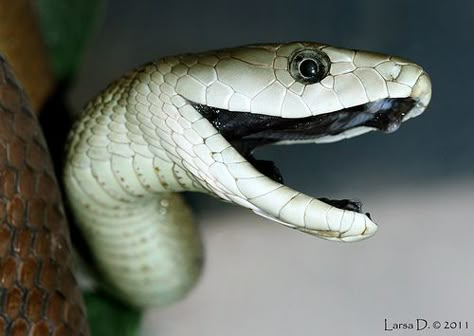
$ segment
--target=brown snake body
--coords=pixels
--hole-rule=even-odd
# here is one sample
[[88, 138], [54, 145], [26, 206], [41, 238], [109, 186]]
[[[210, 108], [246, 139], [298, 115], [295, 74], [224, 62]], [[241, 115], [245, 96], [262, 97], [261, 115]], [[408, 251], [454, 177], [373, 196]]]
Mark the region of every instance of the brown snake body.
[[0, 335], [30, 335], [34, 336], [55, 335], [89, 335], [81, 294], [72, 271], [71, 243], [60, 194], [41, 129], [28, 103], [24, 93], [4, 59], [0, 56], [0, 217], [1, 221], [0, 234]]

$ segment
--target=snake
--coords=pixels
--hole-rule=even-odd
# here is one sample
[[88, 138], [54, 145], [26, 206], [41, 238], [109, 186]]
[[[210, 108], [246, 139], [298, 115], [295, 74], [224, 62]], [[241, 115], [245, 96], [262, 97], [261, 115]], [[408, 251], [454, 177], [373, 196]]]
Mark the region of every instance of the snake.
[[248, 209], [269, 220], [308, 234], [331, 241], [354, 242], [370, 237], [378, 230], [369, 213], [364, 213], [360, 202], [348, 199], [338, 200], [310, 196], [286, 186], [274, 162], [255, 159], [253, 152], [261, 146], [303, 143], [327, 143], [346, 139], [375, 130], [390, 133], [396, 131], [402, 123], [421, 114], [429, 104], [431, 97], [431, 79], [421, 66], [399, 57], [359, 50], [345, 49], [309, 41], [252, 45], [198, 53], [164, 57], [133, 70], [111, 84], [87, 105], [69, 135], [63, 175], [66, 194], [74, 218], [86, 240], [106, 286], [115, 296], [136, 307], [161, 306], [183, 298], [198, 280], [203, 265], [203, 247], [197, 226], [180, 192], [187, 191], [204, 193]]
[[0, 232], [0, 335], [22, 336], [73, 335], [84, 336], [89, 334], [82, 294], [75, 277], [70, 236], [60, 193], [52, 164], [44, 137], [36, 116], [28, 100], [27, 95], [4, 57], [0, 55], [0, 217], [1, 221]]

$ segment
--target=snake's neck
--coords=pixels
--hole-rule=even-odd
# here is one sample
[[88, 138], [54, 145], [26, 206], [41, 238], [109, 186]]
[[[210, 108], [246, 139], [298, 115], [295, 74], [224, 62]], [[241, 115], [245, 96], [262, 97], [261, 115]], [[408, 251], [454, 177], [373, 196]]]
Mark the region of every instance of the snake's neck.
[[[191, 124], [183, 115], [193, 120], [203, 117], [182, 98], [175, 93], [172, 84], [175, 85], [174, 74], [170, 72], [171, 58], [156, 63], [152, 63], [141, 68], [119, 80], [110, 86], [99, 96], [87, 106], [84, 115], [75, 126], [69, 141], [67, 161], [77, 169], [90, 169], [97, 181], [103, 188], [110, 185], [117, 185], [114, 189], [107, 192], [118, 195], [114, 198], [144, 197], [149, 194], [185, 191], [205, 191], [200, 181], [194, 177], [182, 157], [190, 154], [184, 147], [189, 144], [183, 137], [199, 139], [191, 128]], [[104, 176], [98, 173], [105, 170], [110, 176]], [[100, 181], [101, 177], [106, 181]], [[92, 124], [96, 126], [87, 127]]]
[[170, 67], [159, 62], [150, 64], [126, 76], [113, 84], [86, 107], [86, 111], [76, 124], [70, 136], [64, 177], [67, 195], [76, 220], [87, 239], [92, 242], [90, 246], [107, 282], [119, 297], [138, 306], [166, 304], [184, 295], [195, 282], [200, 272], [202, 251], [199, 235], [192, 221], [190, 212], [179, 196], [173, 192], [186, 190], [201, 191], [205, 190], [201, 183], [192, 176], [180, 162], [178, 153], [185, 150], [172, 144], [181, 142], [175, 135], [172, 140], [170, 129], [187, 128], [185, 120], [177, 119], [178, 109], [172, 102], [171, 85], [164, 81]]

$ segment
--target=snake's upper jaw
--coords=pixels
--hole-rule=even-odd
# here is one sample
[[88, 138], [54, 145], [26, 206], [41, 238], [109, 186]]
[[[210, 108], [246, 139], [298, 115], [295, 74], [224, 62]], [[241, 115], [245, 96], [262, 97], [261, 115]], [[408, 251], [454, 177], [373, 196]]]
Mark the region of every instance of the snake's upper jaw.
[[[399, 97], [382, 100], [385, 102], [389, 102], [393, 103], [397, 106], [387, 106], [380, 108], [391, 108], [395, 112], [387, 115], [392, 118], [385, 123], [382, 123], [382, 127], [375, 124], [373, 127], [386, 132], [387, 133], [391, 133], [397, 130], [402, 123], [423, 113], [430, 101], [432, 92], [431, 81], [428, 75], [424, 72], [422, 72], [411, 89], [411, 93], [406, 97], [401, 96]], [[383, 112], [380, 116], [384, 115]]]

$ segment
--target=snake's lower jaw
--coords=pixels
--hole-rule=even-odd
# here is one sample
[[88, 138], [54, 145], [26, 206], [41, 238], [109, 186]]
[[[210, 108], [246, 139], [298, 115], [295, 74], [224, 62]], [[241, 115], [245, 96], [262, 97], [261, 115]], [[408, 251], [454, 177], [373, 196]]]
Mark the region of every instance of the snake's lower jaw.
[[377, 224], [376, 224], [370, 220], [367, 215], [361, 215], [367, 217], [363, 219], [363, 225], [361, 226], [357, 225], [353, 227], [351, 226], [347, 231], [333, 230], [322, 230], [312, 229], [308, 227], [301, 227], [297, 226], [287, 223], [258, 211], [254, 211], [256, 214], [277, 222], [285, 226], [307, 234], [308, 234], [327, 240], [331, 241], [344, 242], [355, 242], [363, 240], [372, 237], [376, 232], [378, 228]]
[[[275, 210], [271, 206], [263, 207], [262, 203], [258, 202], [259, 209], [253, 209], [254, 213], [265, 218], [301, 232], [313, 235], [323, 239], [342, 242], [356, 242], [370, 237], [376, 233], [378, 226], [371, 219], [369, 214], [351, 210], [339, 208], [322, 201], [298, 193], [294, 198], [290, 199], [286, 205], [290, 205], [286, 208], [294, 208], [290, 211], [286, 211], [285, 207], [281, 208], [276, 215], [269, 214]], [[278, 197], [276, 197], [273, 203], [278, 207]], [[299, 214], [295, 213], [300, 210]], [[251, 201], [255, 206], [255, 202]], [[302, 206], [305, 202], [306, 206]]]
[[372, 237], [376, 232], [378, 227], [375, 223], [369, 222], [366, 228], [361, 233], [355, 234], [349, 234], [345, 232], [333, 231], [311, 230], [299, 229], [299, 231], [319, 237], [328, 240], [332, 241], [347, 242], [355, 242], [363, 240]]

